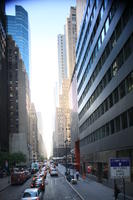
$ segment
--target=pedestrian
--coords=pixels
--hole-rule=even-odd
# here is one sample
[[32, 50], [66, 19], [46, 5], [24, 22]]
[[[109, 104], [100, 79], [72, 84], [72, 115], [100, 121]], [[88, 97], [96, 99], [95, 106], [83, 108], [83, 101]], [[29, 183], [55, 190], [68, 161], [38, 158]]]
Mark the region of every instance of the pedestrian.
[[76, 174], [76, 178], [78, 182], [79, 179], [79, 171], [77, 169]]
[[118, 198], [118, 194], [120, 193], [120, 189], [118, 187], [116, 183], [115, 182], [114, 188], [114, 192], [115, 200], [119, 199]]

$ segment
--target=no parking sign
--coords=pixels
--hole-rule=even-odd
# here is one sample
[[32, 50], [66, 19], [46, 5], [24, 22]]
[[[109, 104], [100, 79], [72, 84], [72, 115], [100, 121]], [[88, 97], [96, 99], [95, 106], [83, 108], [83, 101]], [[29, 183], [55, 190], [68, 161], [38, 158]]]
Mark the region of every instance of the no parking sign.
[[130, 178], [130, 159], [128, 158], [111, 158], [110, 161], [110, 174], [111, 178], [115, 179], [118, 178]]

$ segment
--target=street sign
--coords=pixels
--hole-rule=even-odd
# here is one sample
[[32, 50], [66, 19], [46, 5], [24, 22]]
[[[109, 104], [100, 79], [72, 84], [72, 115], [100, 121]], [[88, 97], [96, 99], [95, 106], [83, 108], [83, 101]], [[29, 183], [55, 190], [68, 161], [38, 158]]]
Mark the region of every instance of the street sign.
[[110, 172], [111, 178], [130, 178], [130, 159], [128, 158], [111, 158], [110, 161]]

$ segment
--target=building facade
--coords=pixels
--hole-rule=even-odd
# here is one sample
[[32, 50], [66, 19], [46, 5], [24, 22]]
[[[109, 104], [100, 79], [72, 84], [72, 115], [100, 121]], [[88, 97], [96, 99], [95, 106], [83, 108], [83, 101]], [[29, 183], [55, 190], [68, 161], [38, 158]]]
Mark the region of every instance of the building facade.
[[85, 10], [85, 8], [87, 4], [87, 0], [76, 0], [76, 15], [77, 29], [77, 38], [80, 31], [80, 29], [82, 22]]
[[26, 72], [27, 72], [29, 76], [29, 31], [28, 18], [28, 14], [26, 10], [21, 6], [16, 5], [15, 8], [15, 16], [7, 15], [7, 33], [12, 36], [16, 43], [19, 48], [21, 56], [26, 68]]
[[75, 65], [76, 56], [75, 51], [76, 43], [77, 39], [76, 24], [76, 9], [75, 7], [71, 7], [70, 10], [70, 14], [68, 18], [67, 17], [66, 26], [66, 45], [67, 61], [67, 66], [68, 74], [68, 78], [71, 79]]
[[75, 60], [75, 55], [76, 35], [76, 8], [72, 7], [70, 9], [70, 14], [65, 26], [64, 34], [63, 35], [59, 34], [58, 37], [58, 57], [59, 77], [59, 105], [56, 109], [55, 124], [55, 129], [53, 137], [53, 155], [56, 156], [62, 156], [66, 154], [66, 145], [69, 154], [70, 152], [71, 137], [70, 130], [70, 112], [69, 99], [69, 95], [70, 77], [72, 76], [72, 72], [74, 68]]
[[27, 162], [29, 159], [29, 151], [28, 147], [29, 141], [29, 115], [30, 107], [29, 86], [28, 77], [27, 75], [24, 64], [21, 58], [21, 56], [19, 50], [11, 36], [8, 36], [7, 40], [7, 44], [8, 70], [8, 122], [9, 142], [9, 149], [10, 153], [19, 152], [19, 151], [23, 153], [27, 156]]
[[66, 55], [66, 42], [65, 35], [61, 34], [59, 34], [58, 37], [58, 63], [59, 79], [59, 93], [63, 92], [62, 91], [62, 82], [64, 78], [67, 78], [67, 70]]
[[66, 133], [66, 121], [64, 113], [64, 111], [61, 107], [57, 107], [56, 109], [55, 124], [55, 131], [53, 137], [53, 156], [56, 157], [61, 157], [65, 155], [65, 142], [64, 144]]
[[74, 70], [73, 75], [71, 81], [69, 93], [70, 105], [71, 114], [70, 117], [70, 124], [71, 140], [71, 152], [73, 153], [74, 161], [75, 166], [77, 170], [80, 170], [80, 155], [79, 140], [79, 136], [78, 119], [78, 110], [77, 93], [77, 79], [76, 70]]
[[29, 143], [30, 147], [29, 145], [30, 149], [30, 161], [33, 162], [33, 161], [38, 159], [38, 145], [39, 147], [38, 142], [38, 132], [37, 119], [37, 115], [34, 104], [32, 103], [31, 102], [30, 113], [30, 141]]
[[87, 166], [91, 166], [93, 174], [97, 175], [100, 179], [105, 178], [109, 178], [109, 159], [112, 157], [129, 157], [131, 161], [131, 181], [133, 177], [133, 134], [132, 136], [133, 129], [133, 103], [132, 105], [133, 97], [133, 67], [132, 63], [133, 57], [133, 6], [129, 4], [129, 1], [108, 1], [92, 1], [88, 1], [81, 29], [79, 35], [76, 47], [76, 60], [77, 82], [78, 104], [79, 129], [80, 151], [80, 160], [81, 170], [86, 173], [87, 169]]
[[7, 70], [6, 53], [6, 28], [5, 11], [5, 5], [4, 0], [1, 0], [0, 3], [0, 151], [8, 151], [9, 149], [9, 138], [8, 131], [7, 126], [8, 128], [7, 111], [7, 87], [8, 89], [7, 82]]
[[[70, 108], [71, 112], [70, 121], [71, 139], [71, 151], [73, 154], [74, 160], [74, 164], [77, 170], [80, 170], [80, 154], [79, 141], [79, 137], [78, 120], [78, 110], [77, 93], [77, 78], [76, 67], [74, 67], [74, 68], [71, 80], [70, 82], [69, 95]], [[85, 8], [87, 4], [86, 0], [81, 0], [83, 1], [77, 0], [76, 3], [76, 26], [77, 38], [80, 31], [80, 28], [82, 24], [83, 16], [84, 16]], [[76, 56], [76, 51], [75, 54]]]

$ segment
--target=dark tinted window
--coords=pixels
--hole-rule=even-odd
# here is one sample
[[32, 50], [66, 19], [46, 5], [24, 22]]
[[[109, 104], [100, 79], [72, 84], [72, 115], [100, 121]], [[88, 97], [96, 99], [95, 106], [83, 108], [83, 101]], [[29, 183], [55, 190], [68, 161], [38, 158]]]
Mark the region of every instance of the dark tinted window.
[[128, 128], [127, 127], [127, 113], [126, 112], [121, 115], [122, 129]]
[[133, 126], [133, 108], [132, 108], [128, 111], [129, 121], [129, 126]]

